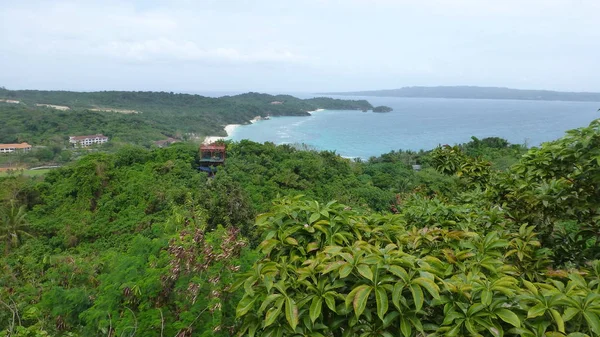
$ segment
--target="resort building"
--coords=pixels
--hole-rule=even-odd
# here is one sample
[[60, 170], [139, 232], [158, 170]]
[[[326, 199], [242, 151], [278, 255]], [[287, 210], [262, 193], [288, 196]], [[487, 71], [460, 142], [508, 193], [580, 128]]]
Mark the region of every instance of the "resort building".
[[0, 153], [4, 153], [23, 152], [27, 152], [31, 150], [32, 146], [29, 144], [25, 142], [18, 144], [0, 144]]
[[101, 134], [95, 134], [97, 135], [81, 136], [73, 136], [69, 137], [69, 142], [75, 146], [86, 147], [95, 144], [102, 144], [107, 142], [109, 138]]

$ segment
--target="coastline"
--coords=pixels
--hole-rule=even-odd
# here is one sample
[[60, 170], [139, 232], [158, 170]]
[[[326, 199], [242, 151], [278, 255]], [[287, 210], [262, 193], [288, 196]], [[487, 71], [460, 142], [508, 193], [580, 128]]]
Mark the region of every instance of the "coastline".
[[225, 140], [232, 134], [237, 127], [241, 126], [241, 124], [229, 124], [224, 127], [224, 129], [227, 134], [227, 136], [206, 136], [203, 141], [202, 143], [204, 144], [208, 144], [216, 142], [216, 141]]
[[326, 109], [316, 109], [318, 110], [308, 111], [306, 112], [309, 113], [311, 115], [314, 113], [323, 111]]
[[[228, 136], [206, 136], [201, 144], [208, 144], [223, 140], [225, 140], [232, 135], [235, 129], [243, 125], [244, 124], [229, 124], [224, 127], [224, 129]], [[253, 124], [263, 120], [267, 120], [269, 117], [265, 117], [257, 116], [249, 121], [250, 124]], [[326, 110], [322, 108], [311, 111], [306, 111], [311, 115], [317, 112], [320, 112]]]

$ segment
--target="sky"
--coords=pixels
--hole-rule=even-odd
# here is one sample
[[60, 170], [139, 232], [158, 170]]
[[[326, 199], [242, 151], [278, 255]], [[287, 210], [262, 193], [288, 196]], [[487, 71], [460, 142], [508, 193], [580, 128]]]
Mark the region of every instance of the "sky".
[[0, 0], [0, 85], [10, 89], [207, 91], [310, 92], [389, 89], [407, 86], [470, 85], [570, 91], [600, 91], [600, 0], [171, 0], [167, 1], [89, 0]]

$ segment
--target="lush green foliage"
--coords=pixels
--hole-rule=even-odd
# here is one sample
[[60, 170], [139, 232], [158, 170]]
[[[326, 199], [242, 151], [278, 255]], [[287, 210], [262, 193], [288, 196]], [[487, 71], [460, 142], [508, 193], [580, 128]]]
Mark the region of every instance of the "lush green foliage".
[[[332, 153], [250, 142], [228, 143], [228, 159], [212, 179], [197, 171], [197, 145], [181, 143], [160, 150], [127, 145], [111, 153], [93, 153], [42, 177], [0, 176], [0, 239], [0, 336], [126, 336], [230, 336], [236, 334], [271, 336], [574, 336], [600, 336], [600, 269], [597, 236], [600, 123], [594, 121], [590, 127], [569, 132], [566, 137], [530, 150], [519, 160], [525, 149], [496, 138], [477, 139], [454, 147], [444, 146], [429, 152], [395, 151], [367, 161], [350, 161]], [[519, 161], [504, 171], [506, 163]]]
[[[13, 91], [0, 88], [0, 98], [20, 100], [21, 104], [0, 103], [0, 123], [3, 127], [0, 133], [0, 142], [8, 142], [27, 141], [36, 145], [47, 143], [61, 143], [67, 135], [103, 133], [111, 138], [131, 143], [142, 144], [168, 136], [181, 138], [210, 135], [225, 135], [223, 126], [227, 124], [243, 124], [257, 116], [306, 115], [311, 111], [321, 108], [340, 110], [371, 109], [372, 107], [366, 100], [356, 101], [325, 98], [300, 99], [287, 95], [273, 95], [254, 93], [214, 98], [197, 95], [160, 92], [122, 92], [118, 91], [84, 92], [20, 90]], [[140, 113], [134, 114], [94, 111], [89, 109], [116, 109], [133, 110]], [[68, 106], [71, 110], [62, 111], [34, 105], [38, 103]], [[273, 102], [282, 102], [282, 104], [270, 104]]]
[[325, 205], [310, 201], [283, 199], [278, 202], [272, 212], [258, 217], [257, 224], [266, 237], [259, 247], [265, 256], [235, 285], [244, 289], [246, 293], [237, 306], [237, 315], [245, 319], [240, 332], [252, 336], [413, 336], [417, 335], [438, 336], [563, 336], [568, 332], [578, 332], [596, 336], [600, 334], [600, 261], [593, 262], [587, 270], [549, 271], [548, 249], [541, 248], [532, 227], [524, 224], [517, 228], [515, 223], [497, 216], [501, 213], [493, 209], [466, 214], [462, 221], [449, 220], [439, 216], [436, 223], [429, 226], [404, 215], [363, 215], [332, 201]]
[[236, 316], [243, 318], [241, 333], [253, 336], [505, 336], [600, 336], [600, 262], [596, 261], [598, 249], [596, 213], [600, 206], [600, 198], [596, 192], [599, 165], [597, 150], [600, 139], [600, 124], [597, 120], [587, 128], [572, 131], [564, 138], [529, 151], [518, 164], [505, 173], [494, 172], [487, 161], [467, 155], [463, 150], [481, 149], [483, 143], [492, 148], [505, 148], [509, 145], [497, 140], [480, 141], [476, 139], [468, 146], [446, 146], [435, 149], [426, 160], [443, 174], [459, 176], [464, 183], [452, 195], [429, 197], [420, 192], [410, 194], [398, 202], [399, 213], [395, 215], [383, 215], [358, 212], [335, 202], [325, 204], [295, 199], [281, 199], [271, 212], [258, 217], [257, 224], [265, 236], [259, 247], [265, 255], [236, 284], [244, 289], [244, 296], [237, 306]]

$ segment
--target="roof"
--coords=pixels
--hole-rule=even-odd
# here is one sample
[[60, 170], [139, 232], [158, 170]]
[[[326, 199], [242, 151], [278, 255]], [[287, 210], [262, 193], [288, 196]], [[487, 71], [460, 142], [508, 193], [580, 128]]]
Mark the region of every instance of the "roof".
[[223, 144], [212, 143], [212, 144], [201, 145], [200, 150], [223, 150], [223, 152], [226, 148], [227, 147]]
[[31, 145], [25, 142], [18, 144], [0, 144], [0, 148], [12, 148], [21, 149], [33, 147]]
[[90, 138], [98, 138], [96, 137], [103, 138], [109, 138], [101, 134], [95, 134], [97, 135], [79, 136], [73, 136], [69, 137], [71, 141], [72, 140], [84, 140]]

